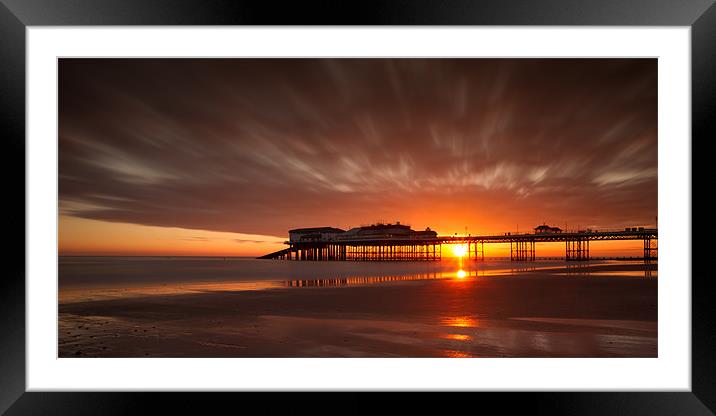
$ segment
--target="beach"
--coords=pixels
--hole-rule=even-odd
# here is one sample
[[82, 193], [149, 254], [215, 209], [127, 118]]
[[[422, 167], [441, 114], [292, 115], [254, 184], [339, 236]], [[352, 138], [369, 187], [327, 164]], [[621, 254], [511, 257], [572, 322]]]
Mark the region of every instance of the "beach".
[[640, 262], [594, 261], [577, 264], [558, 261], [512, 263], [508, 261], [458, 261], [385, 263], [381, 262], [300, 262], [244, 259], [60, 258], [59, 274], [58, 317], [58, 357], [70, 357], [657, 357], [657, 265]]

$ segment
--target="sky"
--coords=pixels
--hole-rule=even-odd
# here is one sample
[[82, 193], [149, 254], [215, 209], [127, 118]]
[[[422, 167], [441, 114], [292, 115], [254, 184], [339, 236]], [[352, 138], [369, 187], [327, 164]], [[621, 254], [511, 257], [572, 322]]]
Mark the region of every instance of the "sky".
[[408, 223], [415, 229], [430, 228], [444, 234], [523, 232], [543, 223], [569, 229], [655, 226], [657, 211], [657, 59], [59, 59], [59, 250], [61, 254], [144, 255], [258, 255], [281, 248], [290, 228], [325, 226], [348, 228], [382, 221]]

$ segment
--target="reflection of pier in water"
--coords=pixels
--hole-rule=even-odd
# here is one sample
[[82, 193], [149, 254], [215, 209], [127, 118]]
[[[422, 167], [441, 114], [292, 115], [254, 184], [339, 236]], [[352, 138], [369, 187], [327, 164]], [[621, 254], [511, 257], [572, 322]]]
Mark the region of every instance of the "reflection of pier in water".
[[284, 286], [289, 287], [326, 287], [349, 286], [367, 285], [372, 284], [394, 282], [400, 282], [422, 280], [436, 280], [450, 278], [447, 274], [436, 272], [413, 275], [384, 276], [366, 277], [351, 277], [323, 279], [304, 279], [288, 280], [284, 282]]
[[566, 269], [566, 274], [570, 275], [589, 276], [591, 268], [589, 264], [579, 263], [574, 263], [572, 264], [567, 264]]
[[645, 268], [642, 270], [625, 270], [611, 271], [595, 270], [591, 265], [582, 263], [572, 264], [567, 264], [565, 272], [559, 274], [570, 276], [591, 277], [644, 277], [646, 278], [657, 277], [658, 271], [649, 267], [650, 264], [656, 264], [649, 261], [644, 261]]
[[[430, 280], [461, 280], [473, 278], [527, 275], [531, 273], [539, 272], [541, 268], [530, 266], [523, 266], [508, 269], [490, 270], [481, 269], [469, 270], [460, 270], [453, 272], [436, 272], [408, 275], [362, 277], [343, 277], [319, 279], [296, 279], [283, 281], [281, 286], [295, 288], [359, 286], [395, 282], [404, 282]], [[584, 264], [567, 265], [563, 272], [551, 271], [558, 275], [591, 277], [608, 276], [637, 277], [656, 277], [657, 272], [653, 270], [625, 271], [593, 271], [589, 265]], [[552, 266], [543, 268], [553, 270]]]

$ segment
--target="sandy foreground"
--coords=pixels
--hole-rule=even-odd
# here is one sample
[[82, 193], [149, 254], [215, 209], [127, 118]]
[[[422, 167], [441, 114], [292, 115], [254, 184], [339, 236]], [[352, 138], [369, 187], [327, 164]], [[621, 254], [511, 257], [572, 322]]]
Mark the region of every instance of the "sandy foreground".
[[60, 357], [657, 357], [657, 278], [649, 274], [657, 265], [625, 265], [592, 266], [568, 273], [559, 268], [530, 270], [507, 276], [503, 275], [411, 279], [341, 280], [303, 283], [271, 282], [231, 284], [226, 282], [200, 285], [160, 286], [141, 290], [85, 291], [76, 288], [60, 295], [58, 333]]

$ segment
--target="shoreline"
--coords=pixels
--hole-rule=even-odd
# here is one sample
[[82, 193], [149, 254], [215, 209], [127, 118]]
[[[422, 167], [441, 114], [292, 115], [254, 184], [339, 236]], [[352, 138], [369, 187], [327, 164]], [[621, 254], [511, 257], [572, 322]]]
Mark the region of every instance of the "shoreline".
[[[376, 273], [365, 275], [358, 275], [354, 273], [334, 274], [327, 278], [313, 277], [290, 279], [264, 279], [246, 280], [224, 279], [197, 281], [159, 281], [155, 283], [128, 284], [124, 282], [101, 281], [83, 285], [60, 284], [58, 303], [62, 304], [83, 301], [101, 300], [133, 297], [182, 294], [212, 291], [230, 291], [265, 290], [295, 287], [315, 287], [348, 286], [421, 280], [455, 279], [463, 269], [461, 264], [451, 263], [442, 268], [428, 268], [417, 273], [410, 266], [425, 266], [423, 262], [413, 262], [402, 273], [394, 274]], [[559, 275], [587, 276], [591, 275], [639, 277], [657, 277], [658, 268], [656, 263], [610, 264], [568, 264], [560, 266], [543, 266], [540, 262], [528, 263], [523, 262], [514, 264], [509, 268], [495, 268], [496, 263], [487, 263], [488, 269], [479, 269], [480, 263], [468, 264], [474, 268], [465, 266], [465, 277], [513, 276], [522, 274], [536, 276], [538, 272]], [[328, 265], [325, 263], [312, 263], [319, 265]]]

